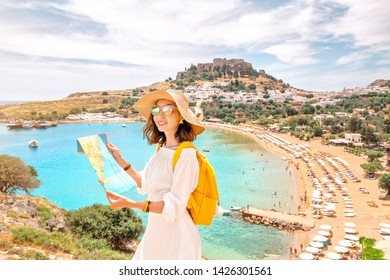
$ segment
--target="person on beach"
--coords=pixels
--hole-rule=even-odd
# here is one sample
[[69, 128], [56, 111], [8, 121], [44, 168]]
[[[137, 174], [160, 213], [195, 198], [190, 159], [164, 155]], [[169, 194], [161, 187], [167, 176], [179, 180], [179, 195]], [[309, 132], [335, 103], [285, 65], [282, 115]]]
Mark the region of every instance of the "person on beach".
[[116, 146], [110, 143], [106, 145], [116, 161], [136, 183], [138, 193], [147, 194], [147, 201], [135, 201], [120, 195], [107, 191], [108, 199], [112, 208], [121, 208], [125, 207], [136, 208], [148, 213], [148, 221], [144, 235], [133, 257], [137, 260], [151, 259], [158, 260], [171, 260], [175, 259], [194, 260], [201, 260], [201, 241], [198, 229], [186, 208], [190, 195], [197, 185], [199, 174], [199, 166], [195, 149], [191, 148], [183, 149], [173, 172], [172, 165], [173, 156], [177, 147], [184, 141], [194, 141], [197, 136], [206, 129], [200, 122], [203, 115], [199, 107], [194, 109], [201, 115], [197, 117], [190, 109], [188, 100], [182, 92], [169, 90], [148, 93], [137, 101], [134, 105], [135, 109], [140, 112], [147, 121], [143, 129], [143, 136], [147, 139], [149, 144], [158, 144], [162, 147], [149, 159], [143, 171], [139, 172], [124, 159]]

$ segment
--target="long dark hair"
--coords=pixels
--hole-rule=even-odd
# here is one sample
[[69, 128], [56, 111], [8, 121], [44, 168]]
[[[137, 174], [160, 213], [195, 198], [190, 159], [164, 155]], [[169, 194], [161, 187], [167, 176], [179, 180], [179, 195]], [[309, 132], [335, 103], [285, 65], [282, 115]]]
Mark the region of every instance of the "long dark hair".
[[[150, 145], [158, 143], [162, 145], [166, 142], [166, 137], [164, 133], [159, 131], [153, 119], [153, 115], [151, 114], [145, 125], [143, 129], [143, 138], [148, 140], [148, 142]], [[195, 140], [196, 139], [196, 135], [193, 130], [191, 125], [185, 120], [183, 118], [183, 123], [178, 125], [179, 126], [174, 136], [178, 139], [179, 143], [186, 141], [190, 141], [191, 142]]]

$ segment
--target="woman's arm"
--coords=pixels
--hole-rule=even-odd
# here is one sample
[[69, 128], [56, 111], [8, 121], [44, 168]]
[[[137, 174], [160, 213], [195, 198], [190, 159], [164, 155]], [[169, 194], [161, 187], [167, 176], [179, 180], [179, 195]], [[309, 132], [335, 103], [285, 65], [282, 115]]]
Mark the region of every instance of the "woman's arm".
[[107, 147], [108, 149], [113, 156], [116, 162], [124, 169], [125, 169], [126, 173], [133, 179], [138, 187], [141, 188], [141, 174], [134, 169], [122, 156], [119, 149], [114, 145], [108, 142]]
[[[119, 195], [109, 191], [105, 191], [110, 204], [112, 208], [118, 209], [123, 208], [136, 208], [142, 210], [144, 210], [146, 205], [146, 201], [135, 201], [131, 200], [126, 197]], [[160, 214], [161, 214], [164, 207], [164, 201], [152, 201], [154, 202], [149, 202], [149, 212]]]

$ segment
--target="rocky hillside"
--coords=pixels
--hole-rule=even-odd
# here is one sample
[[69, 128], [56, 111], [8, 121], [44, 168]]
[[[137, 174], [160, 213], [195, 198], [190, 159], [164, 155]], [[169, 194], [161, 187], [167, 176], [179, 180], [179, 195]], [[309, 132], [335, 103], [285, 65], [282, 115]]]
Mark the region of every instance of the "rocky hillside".
[[390, 80], [379, 79], [377, 80], [376, 80], [368, 85], [368, 87], [377, 87], [375, 86], [380, 87], [390, 87]]
[[[102, 218], [102, 221], [107, 221], [104, 215], [108, 213], [105, 209], [110, 208], [99, 204], [95, 204], [82, 214], [76, 211], [68, 211], [61, 208], [41, 197], [20, 196], [8, 195], [0, 192], [0, 260], [129, 260], [138, 244], [136, 240], [130, 239], [126, 236], [122, 236], [124, 241], [124, 247], [115, 249], [112, 242], [108, 241], [107, 235], [101, 234], [97, 236], [93, 236], [96, 226], [90, 226], [89, 221], [94, 217], [97, 219]], [[79, 221], [88, 228], [83, 232], [76, 233], [75, 227], [80, 226]], [[141, 221], [137, 219], [130, 225], [137, 227], [142, 231]], [[113, 212], [121, 216], [120, 211], [110, 210], [108, 216], [111, 217]], [[108, 221], [112, 223], [113, 231], [117, 229], [116, 225], [112, 221]], [[125, 217], [127, 219], [132, 217], [136, 219], [136, 214]]]
[[38, 259], [72, 259], [73, 255], [59, 250], [49, 250], [40, 246], [25, 245], [22, 240], [16, 242], [13, 235], [13, 229], [21, 227], [26, 227], [47, 232], [66, 232], [65, 220], [66, 210], [62, 209], [43, 198], [36, 198], [24, 196], [13, 196], [0, 193], [0, 260], [36, 259], [38, 255]]

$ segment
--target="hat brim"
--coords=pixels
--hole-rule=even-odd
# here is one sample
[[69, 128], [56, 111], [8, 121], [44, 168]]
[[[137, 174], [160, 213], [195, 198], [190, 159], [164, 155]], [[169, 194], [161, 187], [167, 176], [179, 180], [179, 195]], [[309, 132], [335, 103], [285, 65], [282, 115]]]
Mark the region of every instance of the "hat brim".
[[[205, 128], [197, 119], [193, 114], [189, 112], [188, 103], [186, 108], [182, 105], [184, 100], [179, 100], [184, 98], [176, 92], [172, 91], [155, 91], [147, 94], [140, 98], [133, 106], [147, 121], [151, 114], [152, 106], [156, 105], [157, 101], [162, 99], [167, 100], [174, 102], [179, 111], [180, 115], [191, 125], [194, 132], [197, 135], [201, 134], [205, 129]], [[184, 101], [188, 102], [187, 100]]]

